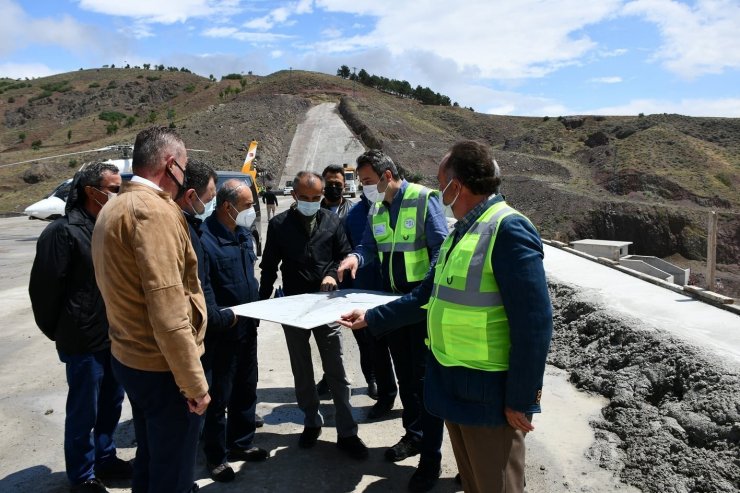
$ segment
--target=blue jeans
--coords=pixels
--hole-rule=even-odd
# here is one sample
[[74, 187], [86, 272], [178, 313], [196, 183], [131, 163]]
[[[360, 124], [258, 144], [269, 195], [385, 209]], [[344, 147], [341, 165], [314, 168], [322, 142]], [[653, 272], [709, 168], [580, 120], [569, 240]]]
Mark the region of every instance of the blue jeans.
[[201, 421], [201, 417], [189, 411], [185, 397], [181, 394], [171, 372], [157, 372], [137, 370], [124, 365], [112, 357], [112, 366], [114, 373], [125, 389], [131, 403], [137, 446], [132, 483], [132, 493], [188, 493], [193, 487], [196, 450]]
[[64, 448], [67, 476], [71, 484], [76, 485], [94, 477], [94, 468], [105, 468], [106, 463], [116, 458], [116, 448], [113, 438], [121, 413], [124, 392], [111, 370], [111, 356], [109, 348], [94, 353], [68, 354], [58, 351], [60, 360], [66, 364], [66, 376], [69, 389], [67, 394], [64, 440]]
[[[258, 366], [257, 361], [257, 337], [256, 328], [250, 328], [242, 341], [215, 337], [206, 340], [206, 352], [202, 358], [204, 369], [210, 374], [210, 392], [212, 400], [207, 410], [203, 432], [204, 451], [208, 463], [216, 465], [226, 462], [228, 451], [234, 449], [247, 449], [251, 447], [256, 428], [255, 416], [257, 397]], [[228, 407], [228, 421], [226, 412]]]

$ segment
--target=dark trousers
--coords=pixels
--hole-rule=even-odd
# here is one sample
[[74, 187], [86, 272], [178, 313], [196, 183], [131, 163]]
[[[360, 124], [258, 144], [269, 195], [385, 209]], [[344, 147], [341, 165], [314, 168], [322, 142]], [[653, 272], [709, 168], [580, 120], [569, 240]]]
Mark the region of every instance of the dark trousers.
[[419, 442], [421, 460], [440, 463], [441, 459], [441, 447], [444, 429], [444, 421], [428, 413], [423, 403], [423, 395], [424, 379], [426, 368], [427, 348], [424, 342], [426, 335], [426, 322], [400, 328], [386, 335], [397, 377], [400, 396], [403, 405], [402, 422], [407, 434]]
[[210, 393], [212, 400], [207, 410], [203, 432], [204, 450], [208, 463], [215, 465], [227, 462], [228, 451], [232, 449], [249, 449], [252, 445], [256, 429], [255, 416], [257, 397], [258, 366], [257, 355], [257, 335], [255, 327], [251, 327], [245, 338], [238, 340], [214, 337], [205, 341], [206, 352], [203, 357], [203, 364], [207, 374], [210, 373]]
[[352, 333], [357, 343], [360, 355], [360, 364], [363, 375], [368, 384], [376, 380], [373, 361], [374, 360], [373, 351], [372, 337], [363, 329], [359, 330], [353, 330]]
[[124, 391], [112, 373], [110, 349], [106, 349], [94, 353], [68, 354], [58, 351], [60, 360], [66, 364], [66, 376], [69, 389], [67, 394], [64, 440], [64, 450], [67, 476], [71, 484], [76, 485], [94, 477], [94, 468], [103, 469], [109, 461], [116, 458], [116, 449], [113, 437], [120, 418]]
[[186, 493], [191, 491], [194, 483], [194, 473], [195, 459], [201, 417], [189, 411], [186, 400], [180, 391], [171, 372], [155, 372], [138, 370], [123, 365], [112, 357], [112, 366], [114, 374], [124, 387], [131, 403], [137, 446], [132, 483], [132, 493]]
[[313, 333], [318, 348], [327, 383], [331, 392], [335, 407], [335, 418], [338, 437], [348, 437], [357, 435], [357, 425], [352, 415], [352, 408], [350, 402], [351, 390], [342, 361], [341, 328], [337, 326], [332, 327], [325, 325], [310, 329], [304, 329], [283, 325], [294, 381], [297, 404], [304, 413], [304, 425], [308, 427], [322, 427], [324, 422], [319, 409], [320, 403], [313, 371], [313, 363], [311, 355], [310, 337]]
[[396, 377], [392, 361], [388, 344], [388, 340], [385, 336], [378, 339], [373, 338], [368, 332], [367, 336], [372, 347], [372, 362], [378, 390], [378, 402], [393, 403], [398, 393], [398, 389], [396, 381]]

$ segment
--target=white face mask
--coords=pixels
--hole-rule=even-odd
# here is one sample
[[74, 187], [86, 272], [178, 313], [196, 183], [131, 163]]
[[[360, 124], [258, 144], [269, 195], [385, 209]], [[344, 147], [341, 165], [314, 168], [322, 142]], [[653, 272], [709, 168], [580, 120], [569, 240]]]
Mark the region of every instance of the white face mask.
[[[208, 217], [209, 217], [215, 208], [216, 199], [215, 197], [206, 204], [204, 204], [204, 213], [196, 213], [194, 216], [203, 221]], [[199, 201], [203, 204], [200, 198], [196, 195]]]
[[101, 208], [109, 201], [113, 198], [117, 196], [117, 193], [108, 191], [104, 191], [95, 187], [92, 188], [98, 192], [104, 194], [108, 197], [105, 203], [102, 203], [93, 197], [93, 199]]
[[383, 192], [378, 191], [378, 186], [382, 181], [382, 176], [381, 179], [377, 184], [363, 186], [363, 193], [368, 200], [372, 203], [380, 202], [384, 200], [386, 188]]
[[256, 212], [253, 206], [249, 208], [240, 212], [239, 212], [235, 220], [237, 226], [241, 226], [248, 229], [251, 227], [256, 217]]
[[296, 203], [296, 208], [303, 216], [310, 217], [316, 214], [319, 210], [321, 206], [320, 201], [312, 202], [297, 200]]
[[456, 219], [453, 212], [452, 208], [459, 196], [461, 190], [459, 190], [455, 197], [450, 204], [444, 204], [444, 194], [449, 187], [452, 183], [452, 178], [441, 192], [441, 201], [444, 208], [445, 216], [447, 217]]

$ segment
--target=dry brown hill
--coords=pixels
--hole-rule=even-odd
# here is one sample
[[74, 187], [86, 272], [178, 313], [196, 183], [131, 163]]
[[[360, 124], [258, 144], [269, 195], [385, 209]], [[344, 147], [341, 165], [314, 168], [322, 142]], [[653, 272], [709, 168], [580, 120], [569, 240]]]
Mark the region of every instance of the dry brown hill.
[[[250, 139], [260, 140], [257, 164], [271, 176], [279, 177], [295, 128], [309, 106], [319, 101], [338, 101], [344, 119], [368, 147], [381, 147], [395, 159], [408, 177], [434, 186], [437, 163], [451, 143], [463, 138], [481, 139], [493, 146], [505, 177], [503, 189], [509, 201], [531, 217], [545, 237], [568, 239], [594, 237], [635, 241], [632, 252], [699, 261], [706, 255], [706, 215], [711, 209], [720, 212], [719, 262], [725, 264], [723, 282], [740, 285], [740, 144], [740, 119], [688, 117], [668, 114], [612, 117], [553, 115], [533, 118], [485, 115], [463, 108], [430, 106], [374, 90], [338, 77], [302, 71], [282, 71], [265, 77], [245, 76], [240, 80], [213, 81], [190, 73], [129, 69], [92, 69], [27, 81], [0, 80], [0, 165], [42, 157], [85, 150], [115, 143], [131, 143], [137, 132], [150, 124], [175, 124], [189, 147], [211, 151], [201, 156], [221, 169], [238, 169]], [[85, 159], [114, 157], [110, 154], [65, 157], [21, 165], [0, 167], [0, 211], [19, 211], [45, 194]], [[33, 141], [40, 141], [40, 149], [32, 149]], [[116, 117], [116, 130], [109, 129]]]

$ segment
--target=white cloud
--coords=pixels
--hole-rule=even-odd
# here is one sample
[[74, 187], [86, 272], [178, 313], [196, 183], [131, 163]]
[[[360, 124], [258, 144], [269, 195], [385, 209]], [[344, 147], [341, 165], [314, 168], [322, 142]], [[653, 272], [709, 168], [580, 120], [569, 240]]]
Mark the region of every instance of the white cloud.
[[11, 62], [0, 64], [0, 77], [17, 78], [26, 78], [43, 77], [62, 72], [64, 70], [58, 70], [52, 69], [44, 64], [38, 63], [16, 63]]
[[336, 28], [330, 27], [330, 28], [323, 29], [321, 33], [322, 37], [327, 38], [337, 38], [342, 36], [342, 31]]
[[218, 28], [210, 28], [202, 32], [204, 36], [216, 38], [228, 38], [255, 43], [269, 43], [289, 39], [293, 36], [280, 34], [261, 32], [257, 32], [241, 31], [232, 27], [220, 27]]
[[421, 5], [417, 2], [402, 2], [386, 0], [359, 0], [352, 2], [337, 0], [318, 0], [316, 6], [331, 12], [340, 12], [378, 17], [375, 26], [364, 35], [318, 43], [316, 47], [318, 51], [333, 53], [350, 52], [374, 48], [387, 48], [395, 57], [407, 51], [423, 51], [452, 61], [456, 69], [476, 73], [483, 78], [510, 79], [540, 77], [564, 66], [576, 63], [585, 55], [597, 48], [597, 44], [581, 32], [588, 26], [602, 21], [617, 13], [621, 0], [605, 0], [597, 2], [583, 2], [579, 0], [562, 0], [558, 2], [543, 2], [539, 0], [524, 0], [516, 2], [492, 2], [488, 0], [473, 0], [457, 3], [453, 9], [447, 0], [430, 0]]
[[732, 117], [736, 118], [740, 117], [740, 98], [719, 98], [715, 99], [687, 98], [676, 101], [651, 99], [635, 99], [625, 104], [598, 108], [581, 112], [583, 114], [628, 115], [664, 113], [673, 113], [690, 116]]
[[239, 0], [101, 0], [79, 0], [79, 5], [81, 9], [103, 14], [140, 19], [150, 22], [169, 24], [186, 21], [190, 18], [199, 17], [206, 17], [216, 15], [230, 15], [239, 11]]
[[242, 25], [249, 29], [253, 29], [267, 31], [278, 25], [291, 25], [295, 22], [289, 20], [291, 16], [307, 14], [313, 12], [313, 2], [310, 0], [302, 0], [298, 2], [291, 2], [286, 5], [271, 10], [267, 15], [249, 20]]
[[589, 79], [589, 82], [593, 83], [606, 84], [613, 84], [620, 83], [623, 81], [622, 77], [616, 76], [608, 76], [606, 77], [597, 77]]
[[119, 36], [103, 35], [99, 28], [81, 23], [68, 15], [52, 18], [32, 18], [15, 2], [11, 0], [0, 0], [0, 55], [8, 54], [33, 44], [46, 45], [55, 45], [84, 56], [97, 55], [107, 55], [126, 50], [126, 44]]
[[640, 16], [657, 26], [664, 42], [655, 55], [655, 59], [660, 60], [665, 68], [685, 78], [692, 78], [706, 74], [718, 74], [730, 69], [740, 69], [740, 3], [735, 0], [696, 0], [692, 6], [675, 0], [637, 0], [627, 3], [623, 14]]
[[279, 50], [272, 50], [270, 54], [271, 57], [276, 59], [282, 57], [283, 55], [283, 51]]

